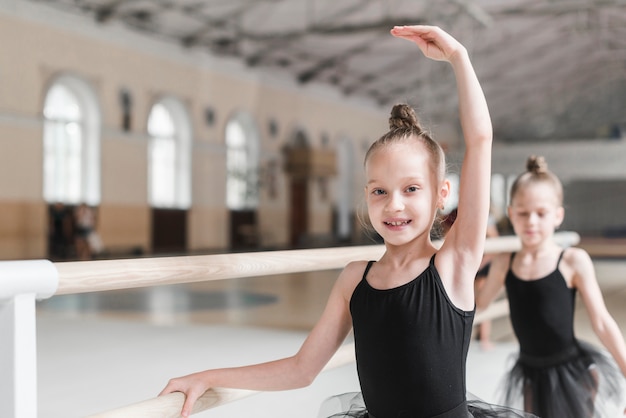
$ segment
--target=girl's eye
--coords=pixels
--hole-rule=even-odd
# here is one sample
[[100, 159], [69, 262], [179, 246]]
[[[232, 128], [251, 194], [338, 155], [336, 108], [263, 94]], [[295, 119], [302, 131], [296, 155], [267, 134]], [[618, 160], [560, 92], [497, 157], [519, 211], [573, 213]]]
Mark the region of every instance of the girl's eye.
[[407, 192], [415, 192], [419, 190], [420, 189], [416, 186], [410, 186], [407, 188]]
[[378, 189], [374, 189], [372, 192], [373, 195], [381, 195], [385, 194], [384, 190]]

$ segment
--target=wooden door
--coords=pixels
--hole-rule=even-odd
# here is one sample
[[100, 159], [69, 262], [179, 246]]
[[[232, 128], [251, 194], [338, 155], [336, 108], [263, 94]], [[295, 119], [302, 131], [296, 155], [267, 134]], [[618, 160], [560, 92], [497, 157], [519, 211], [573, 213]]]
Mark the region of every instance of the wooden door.
[[152, 253], [168, 253], [181, 254], [187, 252], [187, 210], [175, 209], [168, 209], [152, 208], [152, 223], [151, 227], [152, 235]]
[[257, 214], [256, 210], [230, 210], [230, 244], [231, 250], [237, 251], [246, 250], [250, 250], [258, 248], [259, 242], [257, 223]]

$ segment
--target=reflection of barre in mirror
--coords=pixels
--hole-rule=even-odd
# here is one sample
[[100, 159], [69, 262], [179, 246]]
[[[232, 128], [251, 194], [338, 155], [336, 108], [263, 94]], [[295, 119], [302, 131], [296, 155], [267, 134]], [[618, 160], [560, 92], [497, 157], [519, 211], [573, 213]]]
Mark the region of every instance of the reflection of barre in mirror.
[[[368, 259], [378, 259], [384, 250], [384, 246], [372, 245], [323, 249], [297, 250], [177, 257], [51, 263], [45, 260], [11, 261], [0, 262], [0, 339], [4, 342], [0, 347], [0, 360], [3, 370], [14, 370], [0, 375], [0, 417], [36, 418], [36, 377], [35, 300], [44, 299], [58, 295], [162, 285], [274, 275], [278, 274], [338, 269], [357, 256]], [[96, 415], [103, 418], [124, 417], [176, 417], [184, 399], [182, 393], [174, 393]], [[231, 389], [215, 389], [207, 392], [199, 401], [194, 409], [195, 413], [231, 402], [257, 392]], [[513, 235], [486, 239], [485, 253], [516, 251], [520, 246], [518, 238]], [[498, 301], [475, 317], [474, 326], [482, 321], [508, 315], [507, 301]], [[345, 344], [326, 366], [325, 371], [354, 361], [353, 344]], [[564, 231], [555, 233], [555, 240], [564, 247], [576, 245], [580, 238], [577, 233]], [[20, 347], [19, 353], [14, 347]]]

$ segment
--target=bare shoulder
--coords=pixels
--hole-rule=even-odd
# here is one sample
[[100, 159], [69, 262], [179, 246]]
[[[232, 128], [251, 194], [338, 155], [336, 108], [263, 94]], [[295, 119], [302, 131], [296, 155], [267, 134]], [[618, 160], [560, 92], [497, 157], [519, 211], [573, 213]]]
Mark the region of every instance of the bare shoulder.
[[362, 260], [360, 261], [352, 261], [346, 265], [340, 274], [337, 280], [337, 286], [345, 297], [349, 299], [357, 285], [363, 277], [368, 261]]
[[352, 278], [356, 275], [360, 280], [366, 268], [369, 261], [363, 260], [357, 261], [352, 261], [347, 264], [342, 271], [341, 276], [345, 276], [347, 278]]
[[585, 249], [574, 247], [569, 247], [564, 251], [560, 268], [567, 280], [572, 282], [576, 287], [580, 287], [585, 283], [590, 283], [596, 281], [595, 270], [592, 259]]
[[590, 256], [587, 251], [581, 248], [575, 247], [570, 247], [564, 250], [562, 261], [575, 270], [582, 268], [587, 268], [593, 264]]

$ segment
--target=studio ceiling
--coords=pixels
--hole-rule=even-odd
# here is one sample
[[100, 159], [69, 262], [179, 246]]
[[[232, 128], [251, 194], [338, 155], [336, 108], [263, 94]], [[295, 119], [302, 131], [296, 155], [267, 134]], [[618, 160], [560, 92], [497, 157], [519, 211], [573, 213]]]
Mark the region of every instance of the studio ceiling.
[[398, 101], [408, 101], [430, 120], [439, 121], [457, 115], [456, 91], [452, 74], [443, 65], [424, 59], [413, 44], [390, 36], [389, 29], [397, 24], [436, 24], [444, 27], [467, 46], [488, 99], [497, 137], [502, 141], [578, 139], [610, 136], [614, 126], [621, 123], [626, 129], [626, 0], [256, 0], [39, 0], [35, 2], [87, 16], [96, 25], [119, 23], [148, 35], [177, 42], [192, 50], [206, 50], [215, 55], [239, 59], [253, 69], [261, 71], [279, 70], [300, 83], [323, 83], [332, 86], [347, 97], [365, 99], [385, 108]]

